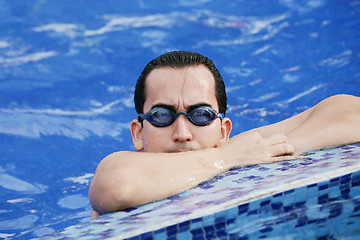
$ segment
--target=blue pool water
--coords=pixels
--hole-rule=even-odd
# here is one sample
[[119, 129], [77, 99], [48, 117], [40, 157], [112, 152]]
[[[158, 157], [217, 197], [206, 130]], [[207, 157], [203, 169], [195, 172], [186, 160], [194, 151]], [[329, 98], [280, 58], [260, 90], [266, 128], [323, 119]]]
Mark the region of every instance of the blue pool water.
[[40, 237], [88, 219], [90, 207], [87, 196], [88, 187], [97, 165], [103, 157], [117, 150], [133, 150], [128, 129], [130, 121], [136, 116], [132, 101], [134, 84], [144, 65], [150, 60], [167, 51], [181, 49], [199, 52], [213, 59], [225, 79], [229, 101], [228, 115], [234, 123], [233, 135], [258, 126], [275, 122], [300, 112], [332, 94], [345, 93], [360, 96], [360, 1], [291, 0], [243, 1], [180, 0], [176, 1], [111, 1], [11, 1], [0, 0], [0, 186], [0, 238], [23, 238]]

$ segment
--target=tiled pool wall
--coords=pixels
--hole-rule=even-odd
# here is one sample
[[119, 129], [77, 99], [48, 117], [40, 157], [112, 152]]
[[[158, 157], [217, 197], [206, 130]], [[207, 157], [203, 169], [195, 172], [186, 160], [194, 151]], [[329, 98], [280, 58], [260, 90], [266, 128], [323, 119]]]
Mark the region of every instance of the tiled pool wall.
[[336, 148], [313, 152], [299, 159], [289, 161], [257, 165], [230, 170], [181, 194], [159, 201], [123, 211], [109, 214], [70, 227], [45, 238], [54, 239], [192, 239], [256, 239], [260, 238], [289, 239], [331, 239], [360, 237], [360, 143]]
[[328, 181], [312, 184], [272, 195], [233, 207], [216, 213], [186, 221], [154, 231], [149, 232], [136, 236], [127, 239], [132, 240], [155, 239], [256, 239], [260, 238], [313, 239], [334, 239], [358, 236], [360, 239], [360, 170], [353, 173], [334, 178]]

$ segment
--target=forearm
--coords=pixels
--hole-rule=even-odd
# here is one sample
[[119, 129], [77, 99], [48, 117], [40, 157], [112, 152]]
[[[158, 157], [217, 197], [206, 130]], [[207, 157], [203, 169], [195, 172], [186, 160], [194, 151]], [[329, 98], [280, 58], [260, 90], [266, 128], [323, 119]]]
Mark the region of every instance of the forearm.
[[225, 165], [222, 159], [218, 149], [212, 148], [202, 150], [180, 153], [148, 153], [122, 152], [112, 154], [102, 161], [97, 170], [90, 187], [89, 196], [93, 208], [101, 214], [124, 209], [165, 198], [183, 191], [192, 187], [230, 168], [230, 165]]
[[247, 135], [255, 132], [259, 133], [262, 137], [266, 138], [275, 134], [277, 134], [281, 133], [287, 136], [289, 134], [292, 132], [304, 123], [312, 113], [314, 109], [314, 107], [313, 107], [296, 115], [282, 121], [268, 125], [249, 130], [240, 134], [241, 135]]
[[348, 144], [360, 141], [360, 99], [357, 97], [346, 95], [337, 95], [324, 100], [314, 107], [312, 112], [302, 124], [287, 134], [288, 141], [296, 147], [296, 153], [300, 154], [307, 151], [319, 149], [333, 147], [340, 145]]
[[279, 133], [285, 134], [290, 144], [294, 146], [296, 150], [295, 154], [300, 154], [312, 150], [352, 143], [360, 141], [360, 101], [358, 97], [347, 95], [336, 95], [324, 100], [315, 106], [301, 113], [290, 118], [277, 123], [258, 128], [242, 133], [243, 136], [256, 132], [265, 138], [271, 135]]

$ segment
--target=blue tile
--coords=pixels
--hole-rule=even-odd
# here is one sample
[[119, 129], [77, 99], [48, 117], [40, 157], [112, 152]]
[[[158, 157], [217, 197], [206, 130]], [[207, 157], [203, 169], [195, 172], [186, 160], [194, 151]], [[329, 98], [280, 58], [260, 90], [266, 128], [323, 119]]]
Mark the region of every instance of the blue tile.
[[216, 232], [223, 231], [225, 231], [226, 227], [226, 223], [224, 222], [218, 222], [220, 223], [216, 223], [215, 226]]
[[302, 201], [304, 202], [296, 202], [295, 204], [295, 208], [301, 208], [305, 206], [306, 202], [307, 201]]
[[251, 201], [249, 204], [249, 211], [253, 211], [255, 210], [256, 212], [259, 208], [260, 204], [260, 200], [253, 200], [255, 201]]
[[344, 183], [349, 183], [351, 180], [351, 174], [347, 174], [343, 176], [341, 176], [340, 180], [342, 185]]
[[300, 216], [298, 216], [297, 221], [297, 225], [294, 227], [298, 228], [296, 227], [301, 227], [307, 224], [308, 223], [308, 219], [306, 215], [307, 214], [303, 214]]
[[323, 204], [328, 202], [329, 200], [329, 195], [328, 194], [325, 194], [318, 196], [318, 204]]
[[326, 190], [329, 188], [329, 183], [327, 182], [321, 182], [323, 183], [319, 183], [318, 187], [319, 191]]
[[247, 213], [249, 210], [249, 204], [247, 203], [245, 204], [239, 205], [238, 208], [238, 215], [247, 214]]
[[261, 166], [261, 167], [258, 168], [258, 170], [263, 171], [267, 171], [271, 169], [266, 167]]
[[273, 210], [279, 210], [283, 208], [283, 206], [282, 202], [273, 202], [275, 203], [271, 203], [271, 206]]
[[272, 208], [270, 204], [271, 202], [270, 197], [268, 197], [264, 199], [260, 202], [259, 214], [261, 218], [266, 218], [272, 215]]
[[350, 196], [351, 198], [355, 198], [359, 196], [360, 196], [360, 186], [355, 186], [357, 187], [352, 187], [350, 192]]
[[135, 237], [131, 237], [126, 240], [141, 240], [141, 236], [133, 236]]
[[248, 211], [247, 216], [256, 215], [258, 215], [258, 209], [254, 210]]
[[189, 231], [190, 227], [190, 221], [185, 221], [183, 222], [179, 224], [178, 223], [179, 230], [180, 232]]
[[338, 187], [336, 186], [332, 187], [329, 189], [329, 199], [335, 199], [339, 198], [341, 194]]
[[236, 223], [236, 218], [231, 218], [233, 219], [227, 219], [226, 222], [226, 226], [231, 225], [237, 224]]
[[291, 189], [286, 191], [285, 190], [284, 195], [286, 195], [291, 194], [295, 192], [295, 189]]
[[192, 239], [197, 239], [201, 240], [199, 239], [204, 239], [204, 232], [202, 228], [197, 228], [199, 229], [194, 229], [190, 231], [192, 235]]
[[216, 231], [214, 227], [215, 226], [206, 226], [208, 227], [204, 227], [204, 228], [206, 239], [215, 239], [215, 235], [216, 237], [215, 232]]
[[273, 199], [278, 198], [282, 198], [283, 194], [282, 192], [278, 193], [277, 192], [274, 196], [273, 194]]
[[341, 186], [340, 190], [342, 198], [347, 199], [351, 198], [350, 197], [350, 187], [348, 186]]
[[295, 192], [293, 188], [292, 190], [291, 190], [284, 192], [283, 199], [283, 204], [284, 208], [286, 207], [290, 207], [290, 206], [294, 205], [295, 199]]
[[178, 225], [171, 225], [173, 226], [169, 226], [164, 229], [166, 229], [166, 233], [168, 237], [170, 237], [176, 235], [178, 232]]
[[204, 219], [200, 218], [196, 218], [191, 220], [191, 226], [190, 224], [191, 230], [195, 230], [201, 228], [202, 228], [202, 220]]
[[352, 177], [352, 182], [351, 180], [352, 187], [360, 186], [360, 174], [354, 173]]
[[214, 214], [215, 216], [215, 224], [218, 223], [225, 222], [226, 220], [226, 210], [222, 210], [224, 211], [220, 211]]
[[141, 234], [141, 240], [153, 240], [154, 239], [153, 234], [152, 232], [149, 232]]
[[354, 208], [353, 213], [355, 214], [359, 214], [360, 212], [360, 199], [356, 199], [355, 201], [354, 199]]
[[288, 223], [292, 220], [296, 219], [298, 217], [293, 213], [288, 213], [284, 212], [284, 213], [278, 216], [277, 217], [275, 221], [275, 224], [281, 224]]
[[249, 240], [250, 238], [249, 237], [245, 235], [246, 236], [236, 236], [237, 238], [235, 239], [240, 240]]
[[330, 180], [330, 187], [334, 186], [338, 186], [340, 183], [340, 177], [337, 177]]
[[248, 238], [246, 237], [239, 237], [238, 234], [228, 234], [229, 240], [248, 240]]
[[184, 231], [186, 232], [182, 232], [178, 233], [177, 238], [177, 240], [187, 240], [192, 239], [192, 233], [191, 235], [190, 231]]
[[352, 179], [354, 180], [355, 179], [359, 179], [360, 177], [360, 171], [355, 171], [357, 172], [353, 172], [352, 175]]
[[[177, 240], [178, 238], [178, 236], [177, 235], [173, 235], [173, 236], [163, 238], [163, 239], [170, 240]], [[156, 240], [157, 240], [157, 239], [156, 238]], [[160, 240], [161, 240], [161, 239], [160, 238]]]
[[271, 201], [271, 198], [269, 197], [265, 198], [267, 199], [262, 199], [260, 203], [260, 207], [266, 206], [270, 205]]
[[167, 235], [164, 228], [160, 229], [154, 232], [154, 238], [155, 240], [159, 240], [166, 239], [167, 237]]
[[295, 194], [295, 202], [298, 203], [302, 203], [306, 202], [307, 198], [307, 187], [305, 186], [306, 187], [301, 187], [296, 189]]
[[318, 195], [318, 191], [317, 184], [312, 184], [307, 187], [307, 197], [306, 206], [308, 206], [310, 207], [315, 205], [319, 202], [317, 201]]
[[227, 209], [226, 212], [226, 217], [227, 221], [231, 220], [235, 220], [238, 214], [238, 208], [236, 207], [232, 207], [234, 208]]
[[213, 226], [215, 223], [215, 216], [212, 214], [208, 215], [203, 217], [203, 226]]
[[335, 218], [342, 214], [343, 205], [341, 203], [337, 202], [331, 202], [333, 203], [329, 203], [327, 207], [328, 207], [330, 211], [329, 216], [329, 218]]

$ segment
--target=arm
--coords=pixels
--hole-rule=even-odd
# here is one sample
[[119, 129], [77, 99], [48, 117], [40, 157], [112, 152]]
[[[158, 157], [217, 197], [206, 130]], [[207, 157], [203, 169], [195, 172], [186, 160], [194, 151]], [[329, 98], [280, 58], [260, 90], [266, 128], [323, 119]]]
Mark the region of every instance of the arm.
[[293, 145], [296, 150], [296, 154], [300, 154], [312, 150], [352, 143], [360, 141], [360, 98], [349, 95], [335, 95], [324, 100], [315, 106], [297, 115], [283, 121], [270, 125], [251, 130], [239, 135], [246, 135], [253, 132], [258, 132], [261, 136], [266, 137], [278, 133], [282, 133], [286, 135], [289, 143]]
[[294, 149], [291, 145], [286, 144], [286, 137], [282, 134], [263, 139], [258, 133], [250, 134], [244, 138], [240, 136], [233, 138], [229, 141], [220, 145], [216, 148], [211, 148], [180, 153], [151, 153], [129, 152], [119, 152], [112, 154], [107, 157], [99, 164], [91, 184], [89, 191], [89, 198], [93, 209], [92, 213], [92, 217], [109, 212], [121, 210], [168, 197], [195, 186], [202, 182], [231, 168], [255, 164], [262, 162], [268, 162], [278, 160], [274, 156], [293, 153]]

